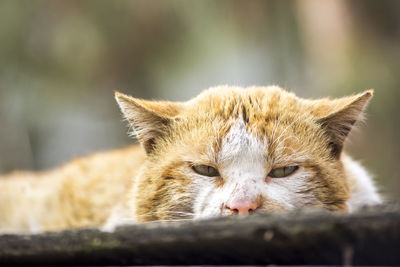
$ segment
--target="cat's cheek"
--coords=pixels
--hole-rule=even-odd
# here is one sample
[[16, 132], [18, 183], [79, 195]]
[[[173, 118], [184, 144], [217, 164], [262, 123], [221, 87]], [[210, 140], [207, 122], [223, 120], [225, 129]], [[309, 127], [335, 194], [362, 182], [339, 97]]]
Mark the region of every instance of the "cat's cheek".
[[208, 187], [206, 188], [204, 188], [198, 192], [195, 198], [194, 197], [193, 209], [195, 216], [195, 218], [198, 218], [204, 211], [206, 207], [207, 202], [206, 201], [210, 196], [211, 193], [212, 195], [212, 188]]
[[195, 202], [195, 219], [206, 218], [214, 217], [224, 215], [232, 215], [225, 207], [226, 203], [226, 197], [227, 193], [225, 188], [217, 187], [214, 185], [207, 188], [203, 188], [201, 192]]
[[224, 203], [221, 197], [221, 196], [222, 195], [217, 192], [212, 192], [209, 196], [208, 198], [204, 199], [202, 210], [197, 213], [195, 219], [198, 219], [215, 217], [223, 215], [228, 215], [230, 214], [225, 214], [223, 213], [227, 210], [225, 209], [224, 208]]
[[205, 217], [204, 214], [208, 208], [209, 200], [215, 197], [216, 189], [214, 180], [210, 177], [204, 177], [197, 175], [192, 174], [187, 176], [192, 180], [190, 185], [190, 189], [189, 189], [192, 194], [193, 204], [192, 202], [192, 207], [194, 214], [194, 219], [197, 219]]
[[[272, 179], [262, 191], [262, 195], [267, 199], [270, 199], [272, 202], [277, 203], [285, 210], [290, 210], [294, 208], [306, 206], [315, 200], [315, 198], [312, 191], [309, 190], [311, 185], [308, 182], [308, 180], [311, 175], [310, 173], [302, 173], [289, 178], [282, 178]], [[264, 203], [264, 206], [268, 208], [268, 203]]]

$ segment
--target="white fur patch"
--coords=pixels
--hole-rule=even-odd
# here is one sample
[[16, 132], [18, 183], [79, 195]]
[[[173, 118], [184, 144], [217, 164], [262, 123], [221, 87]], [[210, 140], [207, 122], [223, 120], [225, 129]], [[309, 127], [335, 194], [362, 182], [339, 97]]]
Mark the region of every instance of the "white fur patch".
[[306, 179], [312, 175], [305, 172], [300, 168], [293, 176], [285, 178], [271, 179], [267, 182], [268, 163], [266, 155], [267, 147], [267, 143], [262, 139], [255, 136], [247, 131], [246, 126], [243, 120], [239, 120], [231, 129], [222, 141], [221, 149], [217, 157], [219, 171], [225, 182], [222, 187], [216, 187], [215, 183], [209, 180], [203, 181], [194, 204], [195, 218], [200, 218], [214, 216], [226, 213], [226, 207], [235, 202], [242, 201], [250, 202], [254, 201], [261, 196], [267, 199], [272, 199], [287, 209], [301, 206], [306, 204], [314, 198], [311, 195], [298, 193], [306, 188]]
[[267, 149], [266, 145], [260, 140], [253, 135], [247, 132], [246, 126], [242, 120], [239, 120], [236, 124], [224, 138], [221, 149], [218, 156], [218, 163], [220, 167], [220, 172], [223, 179], [227, 180], [225, 187], [232, 186], [230, 195], [227, 201], [234, 200], [238, 200], [252, 198], [256, 198], [257, 191], [256, 184], [260, 181], [265, 181], [266, 175], [266, 158], [265, 156]]
[[376, 188], [373, 183], [373, 180], [369, 174], [358, 162], [354, 161], [349, 157], [345, 156], [343, 160], [344, 165], [350, 184], [350, 198], [347, 202], [350, 212], [356, 210], [361, 207], [367, 205], [374, 205], [382, 203], [381, 198], [377, 192]]
[[289, 177], [281, 178], [271, 179], [267, 186], [263, 187], [262, 191], [263, 195], [273, 200], [282, 205], [289, 210], [297, 207], [301, 207], [310, 203], [314, 200], [314, 196], [309, 193], [299, 193], [299, 192], [307, 189], [307, 179], [313, 175], [311, 173], [307, 173], [300, 169], [293, 175]]

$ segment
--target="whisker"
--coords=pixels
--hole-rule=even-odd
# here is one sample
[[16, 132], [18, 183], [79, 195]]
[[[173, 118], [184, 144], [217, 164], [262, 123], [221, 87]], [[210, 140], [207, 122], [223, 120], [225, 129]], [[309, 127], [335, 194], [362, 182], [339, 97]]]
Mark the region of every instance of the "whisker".
[[147, 224], [157, 222], [174, 222], [189, 221], [193, 221], [193, 219], [168, 219], [166, 220], [158, 220], [154, 221], [142, 222], [139, 224]]
[[147, 216], [158, 215], [167, 214], [171, 214], [183, 216], [193, 216], [197, 214], [195, 213], [188, 212], [172, 211], [154, 211], [156, 212], [151, 212], [143, 214], [140, 214], [136, 216], [142, 217]]
[[290, 138], [295, 138], [300, 144], [300, 141], [298, 137], [293, 135], [289, 136], [284, 138], [285, 139], [280, 140], [278, 144], [276, 146], [278, 147], [286, 140]]
[[277, 129], [280, 124], [281, 120], [282, 117], [279, 117], [277, 122], [275, 123], [273, 131], [271, 135], [270, 142], [268, 143], [270, 143], [274, 140], [275, 134]]

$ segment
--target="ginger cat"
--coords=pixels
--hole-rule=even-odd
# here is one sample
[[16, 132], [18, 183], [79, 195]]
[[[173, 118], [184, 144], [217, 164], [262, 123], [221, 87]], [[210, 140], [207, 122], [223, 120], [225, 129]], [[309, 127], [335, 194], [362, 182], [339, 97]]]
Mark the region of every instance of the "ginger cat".
[[81, 227], [102, 227], [111, 231], [116, 225], [127, 222], [142, 222], [158, 220], [195, 219], [224, 215], [239, 214], [245, 215], [260, 212], [285, 211], [306, 206], [316, 206], [331, 211], [351, 212], [361, 206], [380, 203], [380, 198], [368, 173], [343, 152], [344, 141], [356, 121], [360, 119], [365, 108], [372, 95], [372, 90], [340, 99], [322, 99], [316, 100], [302, 99], [276, 86], [243, 88], [226, 86], [219, 86], [207, 90], [188, 102], [147, 101], [116, 93], [116, 99], [125, 117], [131, 125], [141, 145], [76, 159], [59, 168], [41, 173], [17, 172], [0, 177], [0, 233], [50, 231]]

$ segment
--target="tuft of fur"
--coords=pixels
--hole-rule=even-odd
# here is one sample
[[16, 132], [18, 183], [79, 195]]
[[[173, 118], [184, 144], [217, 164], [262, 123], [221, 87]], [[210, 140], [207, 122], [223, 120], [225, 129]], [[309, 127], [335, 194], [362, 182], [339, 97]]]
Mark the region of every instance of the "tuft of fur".
[[[107, 230], [112, 230], [116, 225], [131, 222], [193, 219], [232, 214], [231, 203], [245, 200], [257, 203], [256, 212], [269, 212], [284, 211], [307, 206], [316, 206], [332, 211], [346, 212], [354, 210], [365, 204], [375, 204], [381, 201], [370, 177], [366, 171], [343, 152], [346, 137], [355, 123], [360, 119], [367, 104], [372, 95], [372, 89], [360, 94], [338, 99], [302, 99], [276, 86], [243, 88], [227, 86], [218, 86], [206, 90], [196, 97], [186, 102], [148, 101], [131, 97], [117, 92], [115, 96], [123, 114], [132, 127], [143, 148], [137, 146], [78, 159], [58, 169], [38, 174], [28, 173], [23, 174], [17, 173], [0, 178], [0, 232], [23, 231], [58, 230], [72, 227], [103, 226]], [[287, 166], [298, 166], [297, 172], [283, 178], [273, 178], [268, 175], [272, 170]], [[196, 173], [192, 167], [199, 165], [210, 166], [218, 170], [219, 176], [209, 177]]]

